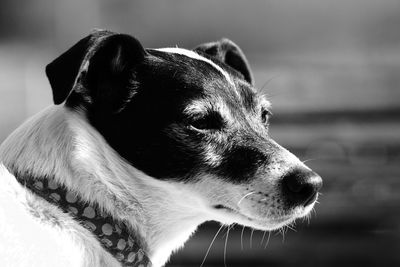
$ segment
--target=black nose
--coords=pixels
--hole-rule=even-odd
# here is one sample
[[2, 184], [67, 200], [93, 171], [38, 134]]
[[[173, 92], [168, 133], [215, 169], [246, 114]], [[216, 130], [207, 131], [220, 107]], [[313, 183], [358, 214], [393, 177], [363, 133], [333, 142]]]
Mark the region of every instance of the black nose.
[[306, 206], [314, 202], [317, 196], [317, 192], [321, 189], [322, 185], [322, 180], [320, 176], [314, 172], [309, 170], [304, 169], [295, 169], [283, 177], [282, 182], [282, 186], [283, 196], [289, 206], [296, 206], [301, 205]]

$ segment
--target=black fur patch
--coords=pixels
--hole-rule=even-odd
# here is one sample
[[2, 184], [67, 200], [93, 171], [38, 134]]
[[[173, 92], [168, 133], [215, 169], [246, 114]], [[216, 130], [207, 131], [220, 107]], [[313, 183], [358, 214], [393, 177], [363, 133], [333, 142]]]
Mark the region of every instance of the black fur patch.
[[[251, 132], [246, 116], [256, 106], [255, 93], [248, 83], [244, 81], [243, 77], [222, 62], [218, 62], [219, 66], [229, 72], [235, 85], [230, 84], [221, 72], [206, 62], [183, 55], [152, 50], [147, 50], [145, 59], [133, 68], [130, 83], [135, 83], [131, 86], [122, 85], [127, 91], [123, 95], [133, 95], [118, 112], [112, 112], [100, 102], [92, 105], [85, 105], [79, 93], [72, 93], [66, 104], [71, 108], [83, 107], [87, 112], [88, 120], [104, 137], [111, 146], [115, 150], [135, 167], [153, 177], [160, 179], [171, 179], [186, 180], [202, 172], [214, 173], [224, 179], [237, 183], [250, 179], [268, 159], [267, 155], [258, 148], [252, 138], [238, 140], [239, 146], [228, 140], [235, 140], [235, 132]], [[199, 130], [192, 126], [183, 111], [192, 100], [212, 101], [220, 98], [228, 108], [233, 117], [243, 125], [243, 129], [230, 129], [228, 125], [221, 123], [221, 129]], [[215, 146], [223, 160], [216, 166], [209, 166], [205, 159], [205, 146]], [[226, 144], [220, 144], [212, 137], [219, 131], [223, 135], [228, 136]]]
[[268, 162], [268, 158], [267, 154], [252, 146], [251, 142], [248, 146], [235, 146], [231, 149], [226, 150], [223, 155], [223, 162], [214, 170], [217, 175], [227, 178], [230, 181], [236, 183], [241, 183], [250, 180], [262, 166], [266, 165]]

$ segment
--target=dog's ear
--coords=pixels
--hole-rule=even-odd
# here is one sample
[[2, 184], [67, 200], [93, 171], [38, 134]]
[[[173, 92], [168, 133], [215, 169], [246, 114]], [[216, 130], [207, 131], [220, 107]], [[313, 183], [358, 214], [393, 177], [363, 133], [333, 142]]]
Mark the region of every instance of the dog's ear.
[[225, 38], [219, 41], [207, 43], [198, 46], [193, 50], [204, 53], [210, 56], [214, 57], [223, 62], [237, 71], [242, 74], [245, 80], [251, 84], [253, 84], [253, 78], [251, 70], [247, 60], [244, 54], [240, 48], [235, 43], [228, 39]]
[[139, 42], [131, 36], [102, 30], [98, 30], [81, 40], [71, 48], [45, 67], [46, 72], [52, 88], [53, 94], [53, 99], [55, 104], [60, 104], [66, 100], [72, 98], [72, 101], [83, 101], [87, 104], [95, 104], [108, 103], [114, 111], [123, 102], [123, 98], [131, 96], [130, 87], [134, 83], [133, 70], [136, 65], [143, 61], [146, 51]]

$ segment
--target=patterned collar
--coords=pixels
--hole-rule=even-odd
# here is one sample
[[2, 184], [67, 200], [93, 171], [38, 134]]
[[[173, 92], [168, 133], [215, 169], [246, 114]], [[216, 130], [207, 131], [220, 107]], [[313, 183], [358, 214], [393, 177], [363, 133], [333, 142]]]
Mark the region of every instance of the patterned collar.
[[100, 210], [98, 206], [87, 203], [78, 198], [76, 195], [66, 190], [66, 188], [55, 183], [54, 181], [46, 179], [34, 179], [27, 177], [16, 176], [18, 181], [33, 192], [51, 203], [56, 205], [66, 213], [70, 214], [74, 218], [84, 227], [93, 233], [104, 248], [120, 262], [122, 266], [129, 267], [151, 267], [151, 262], [139, 245], [135, 240], [134, 235], [129, 229], [124, 222], [116, 221], [108, 214]]

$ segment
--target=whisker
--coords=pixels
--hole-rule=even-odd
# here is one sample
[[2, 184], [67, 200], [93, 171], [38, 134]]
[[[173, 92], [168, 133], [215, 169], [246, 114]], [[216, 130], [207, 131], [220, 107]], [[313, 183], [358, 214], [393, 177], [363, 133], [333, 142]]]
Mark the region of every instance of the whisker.
[[201, 267], [202, 267], [205, 262], [206, 259], [214, 242], [220, 232], [224, 226], [225, 225], [221, 225], [220, 227], [214, 236], [214, 237], [211, 242], [206, 252], [206, 253], [205, 257], [204, 257], [202, 262], [200, 266]]
[[242, 226], [241, 237], [241, 250], [243, 250], [243, 235], [245, 227], [246, 226]]
[[266, 249], [269, 243], [271, 233], [272, 232], [268, 231], [268, 237], [266, 243], [264, 247], [264, 249]]
[[315, 218], [317, 215], [315, 208], [314, 207], [311, 211], [311, 214], [314, 215]]
[[308, 161], [320, 160], [317, 158], [311, 158], [307, 159], [301, 162], [303, 163], [310, 162]]
[[250, 249], [252, 249], [253, 235], [254, 229], [251, 230], [250, 239]]
[[264, 83], [259, 91], [263, 92], [265, 87], [272, 81], [280, 76], [281, 76], [281, 74], [277, 74], [275, 75], [270, 78]]
[[224, 250], [224, 266], [227, 267], [226, 262], [226, 254], [228, 239], [229, 235], [230, 227], [228, 227], [227, 233], [225, 241]]
[[260, 244], [261, 245], [262, 245], [265, 238], [266, 234], [267, 231], [265, 230], [262, 237]]
[[282, 236], [282, 243], [286, 242], [285, 241], [286, 226], [284, 226], [280, 228], [279, 231], [279, 232]]
[[[229, 229], [234, 229], [234, 226], [237, 224], [235, 223], [234, 222], [233, 224], [229, 226], [228, 225]], [[223, 238], [225, 238], [228, 233], [228, 230], [227, 233], [226, 231], [222, 237]]]
[[238, 201], [237, 206], [239, 206], [242, 201], [247, 197], [257, 192], [253, 191], [249, 193], [248, 193], [245, 195]]
[[287, 228], [295, 232], [297, 232], [297, 231], [294, 227], [294, 225], [287, 225]]

